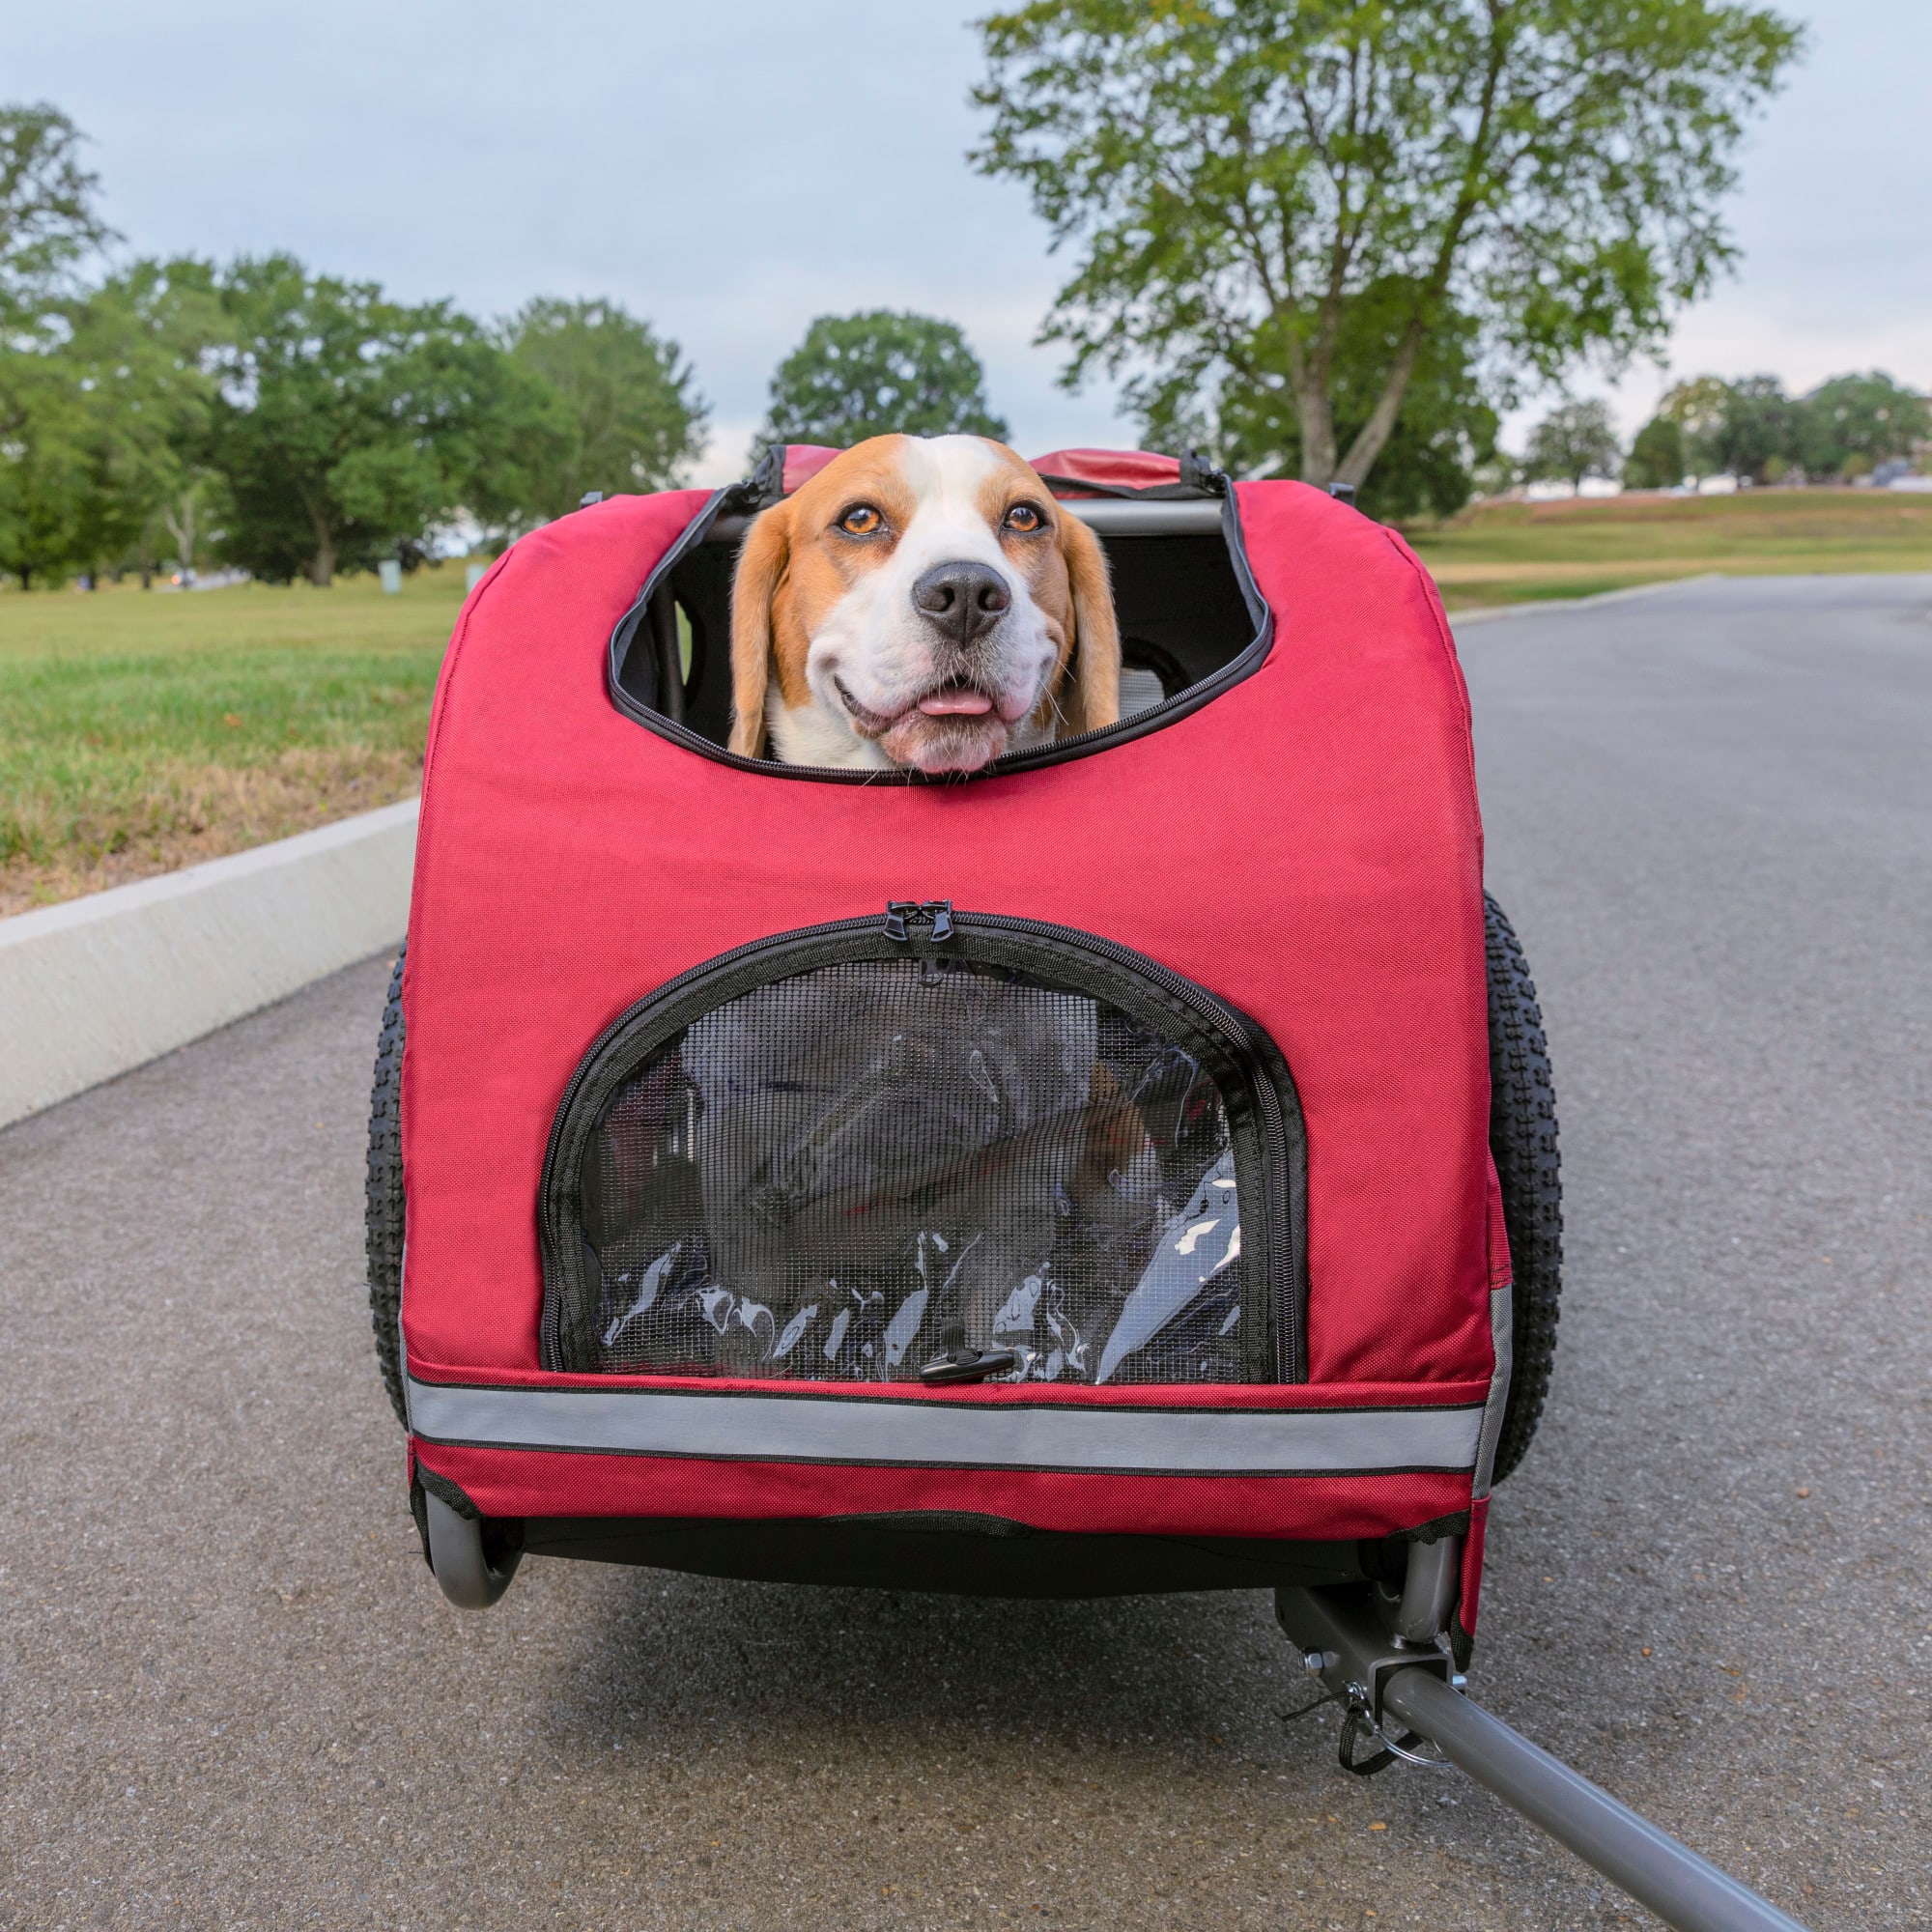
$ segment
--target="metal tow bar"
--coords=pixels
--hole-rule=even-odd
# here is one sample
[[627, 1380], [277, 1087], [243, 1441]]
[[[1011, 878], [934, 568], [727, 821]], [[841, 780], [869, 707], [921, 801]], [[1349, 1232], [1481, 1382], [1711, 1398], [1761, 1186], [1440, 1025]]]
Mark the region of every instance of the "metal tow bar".
[[[1408, 1643], [1386, 1633], [1367, 1588], [1351, 1586], [1279, 1590], [1277, 1617], [1311, 1669], [1378, 1738], [1386, 1716], [1427, 1743], [1679, 1932], [1806, 1932], [1804, 1926], [1471, 1701], [1451, 1680], [1450, 1659], [1434, 1645]], [[1382, 1737], [1397, 1757], [1411, 1753]]]

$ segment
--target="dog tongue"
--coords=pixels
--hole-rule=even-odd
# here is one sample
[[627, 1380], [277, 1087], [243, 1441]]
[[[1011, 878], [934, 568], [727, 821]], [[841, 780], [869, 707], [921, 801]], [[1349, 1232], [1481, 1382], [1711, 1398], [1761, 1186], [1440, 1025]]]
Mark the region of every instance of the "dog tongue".
[[929, 695], [919, 701], [918, 709], [926, 715], [934, 716], [956, 715], [981, 715], [993, 710], [993, 699], [984, 693], [963, 688], [950, 688]]

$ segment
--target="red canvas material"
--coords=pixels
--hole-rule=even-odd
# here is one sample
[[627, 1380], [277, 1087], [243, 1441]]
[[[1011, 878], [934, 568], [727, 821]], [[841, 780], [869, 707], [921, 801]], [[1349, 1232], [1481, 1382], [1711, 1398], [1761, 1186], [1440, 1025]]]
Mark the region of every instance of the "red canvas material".
[[[1171, 1408], [1179, 1429], [1192, 1413], [1479, 1408], [1491, 1386], [1492, 1228], [1481, 843], [1465, 691], [1435, 588], [1400, 537], [1313, 489], [1288, 482], [1236, 486], [1249, 562], [1277, 627], [1263, 667], [1177, 723], [1079, 759], [968, 783], [852, 785], [734, 769], [624, 718], [606, 691], [607, 639], [654, 565], [706, 502], [701, 492], [612, 498], [531, 533], [507, 553], [467, 603], [443, 667], [430, 734], [406, 971], [403, 1123], [409, 1222], [404, 1314], [410, 1372], [420, 1383], [489, 1390], [582, 1385], [539, 1370], [538, 1180], [553, 1122], [570, 1074], [613, 1017], [682, 972], [760, 937], [924, 899], [1068, 925], [1146, 953], [1252, 1015], [1281, 1047], [1300, 1093], [1308, 1144], [1308, 1382], [1286, 1387], [893, 1389], [900, 1404]], [[924, 1509], [990, 1513], [1049, 1528], [1309, 1538], [1380, 1535], [1469, 1509], [1469, 1471], [1178, 1474], [830, 1463], [691, 1455], [604, 1455], [419, 1440], [420, 1463], [459, 1483], [488, 1513], [788, 1517]], [[1124, 452], [1102, 480], [1145, 483], [1151, 459]], [[847, 1383], [807, 1385], [814, 1394], [861, 1404], [877, 1398]], [[655, 1387], [648, 1378], [597, 1378], [598, 1387]]]
[[[1181, 469], [1176, 457], [1148, 451], [1112, 451], [1077, 448], [1058, 450], [1031, 459], [1034, 469], [1043, 476], [1089, 482], [1114, 489], [1141, 490], [1177, 484]], [[1062, 490], [1061, 495], [1070, 498], [1079, 493]]]
[[790, 495], [842, 452], [839, 448], [818, 445], [786, 445], [781, 469], [783, 494]]
[[[1057, 450], [1031, 460], [1036, 470], [1046, 476], [1117, 488], [1139, 490], [1178, 483], [1180, 472], [1178, 458], [1147, 451], [1112, 451], [1078, 448]], [[782, 489], [789, 496], [842, 452], [838, 449], [820, 445], [786, 445], [782, 466]], [[1072, 498], [1081, 493], [1065, 489], [1059, 494]]]

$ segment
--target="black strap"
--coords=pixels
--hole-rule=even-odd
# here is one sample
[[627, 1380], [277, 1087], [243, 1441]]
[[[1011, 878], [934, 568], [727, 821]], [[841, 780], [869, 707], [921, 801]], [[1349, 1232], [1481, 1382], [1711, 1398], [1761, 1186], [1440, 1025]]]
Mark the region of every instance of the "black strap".
[[1179, 459], [1179, 474], [1175, 482], [1142, 487], [1111, 483], [1049, 472], [1039, 472], [1042, 481], [1057, 494], [1066, 492], [1115, 498], [1151, 501], [1198, 499], [1227, 495], [1230, 480], [1198, 452], [1192, 450]]
[[[1397, 1751], [1389, 1747], [1365, 1706], [1351, 1698], [1340, 1737], [1338, 1759], [1342, 1769], [1359, 1776], [1373, 1776], [1397, 1761]], [[1382, 1739], [1383, 1748], [1360, 1760], [1353, 1757], [1354, 1747], [1365, 1732], [1370, 1738]], [[1411, 1751], [1428, 1742], [1411, 1731], [1404, 1731], [1393, 1742], [1402, 1751]]]

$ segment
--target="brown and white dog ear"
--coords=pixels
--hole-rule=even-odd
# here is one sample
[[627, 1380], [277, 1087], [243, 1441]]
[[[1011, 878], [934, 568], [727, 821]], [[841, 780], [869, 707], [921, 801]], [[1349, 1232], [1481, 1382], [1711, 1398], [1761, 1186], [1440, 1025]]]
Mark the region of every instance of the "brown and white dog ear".
[[1059, 536], [1071, 588], [1074, 621], [1073, 648], [1061, 701], [1063, 738], [1116, 724], [1120, 715], [1121, 643], [1105, 552], [1093, 532], [1080, 519], [1063, 511], [1059, 520]]
[[791, 505], [782, 501], [756, 517], [744, 542], [735, 569], [731, 601], [731, 650], [733, 692], [733, 718], [728, 747], [731, 752], [751, 758], [764, 755], [766, 729], [766, 701], [773, 652], [775, 602], [789, 570], [791, 544]]

